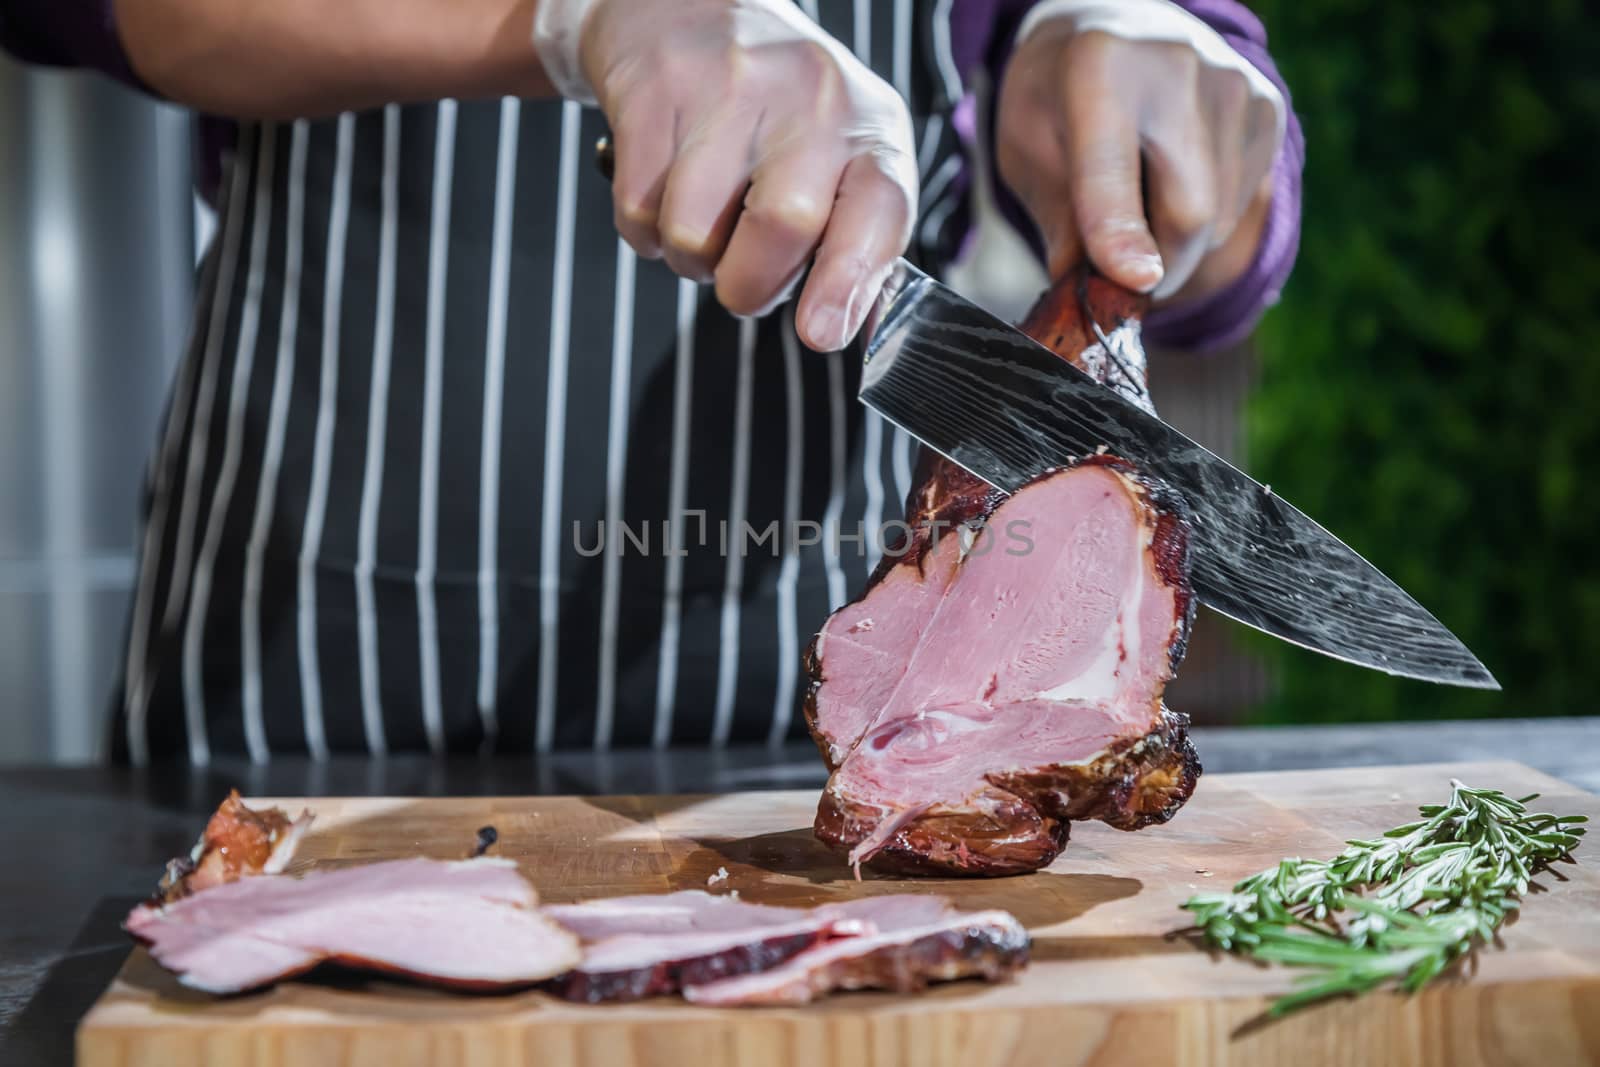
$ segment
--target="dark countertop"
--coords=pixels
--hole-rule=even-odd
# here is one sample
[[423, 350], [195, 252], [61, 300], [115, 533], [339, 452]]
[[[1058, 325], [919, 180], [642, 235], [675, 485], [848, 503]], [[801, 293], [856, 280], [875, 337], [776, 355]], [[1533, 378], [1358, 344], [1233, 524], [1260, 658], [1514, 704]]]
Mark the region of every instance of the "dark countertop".
[[[777, 749], [559, 754], [545, 758], [435, 761], [422, 757], [335, 760], [324, 764], [284, 759], [264, 767], [226, 762], [198, 772], [184, 767], [141, 772], [116, 767], [0, 769], [0, 836], [7, 861], [0, 870], [0, 1065], [70, 1064], [73, 1026], [113, 976], [131, 947], [118, 925], [130, 907], [150, 892], [166, 858], [188, 851], [209, 813], [232, 786], [249, 795], [448, 795], [676, 793], [819, 787], [823, 769], [812, 745]], [[1224, 772], [1495, 759], [1518, 760], [1591, 791], [1600, 792], [1600, 717], [1306, 727], [1195, 729], [1194, 738], [1208, 772]]]

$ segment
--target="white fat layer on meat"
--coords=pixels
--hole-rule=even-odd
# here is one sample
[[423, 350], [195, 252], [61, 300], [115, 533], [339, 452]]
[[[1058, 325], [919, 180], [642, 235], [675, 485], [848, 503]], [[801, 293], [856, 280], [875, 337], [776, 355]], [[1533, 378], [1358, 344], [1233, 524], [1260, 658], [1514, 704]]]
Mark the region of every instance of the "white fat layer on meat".
[[[1108, 701], [1117, 697], [1122, 663], [1138, 664], [1141, 650], [1139, 621], [1147, 578], [1144, 557], [1153, 539], [1153, 531], [1147, 526], [1143, 528], [1140, 555], [1134, 568], [1134, 577], [1114, 624], [1106, 630], [1099, 653], [1087, 670], [1059, 685], [1036, 693], [1032, 699], [1051, 701]], [[1130, 605], [1133, 611], [1131, 625], [1127, 609]]]
[[937, 720], [943, 727], [940, 737], [941, 742], [944, 738], [966, 733], [981, 732], [987, 729], [987, 723], [981, 722], [969, 716], [951, 714], [948, 710], [935, 708], [921, 710], [915, 718], [919, 719], [932, 718]]

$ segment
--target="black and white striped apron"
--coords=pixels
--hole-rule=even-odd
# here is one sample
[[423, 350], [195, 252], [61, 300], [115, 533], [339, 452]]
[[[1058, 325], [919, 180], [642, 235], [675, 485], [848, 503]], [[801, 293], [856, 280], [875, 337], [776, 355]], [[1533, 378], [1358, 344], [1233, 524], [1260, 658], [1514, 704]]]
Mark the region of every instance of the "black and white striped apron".
[[[589, 162], [604, 118], [568, 102], [511, 100], [400, 106], [330, 120], [244, 126], [224, 183], [216, 238], [203, 263], [192, 343], [182, 363], [146, 491], [144, 536], [115, 735], [118, 755], [131, 760], [401, 751], [538, 751], [572, 746], [719, 745], [797, 735], [800, 656], [815, 627], [862, 584], [879, 551], [870, 532], [897, 515], [911, 476], [912, 443], [855, 403], [856, 361], [802, 350], [788, 308], [761, 321], [740, 321], [657, 262], [639, 262], [613, 231], [610, 189]], [[916, 251], [936, 265], [957, 235], [950, 109], [960, 93], [949, 49], [948, 2], [823, 0], [820, 20], [912, 101], [925, 184]], [[779, 531], [821, 530], [819, 543], [753, 538], [777, 522]]]

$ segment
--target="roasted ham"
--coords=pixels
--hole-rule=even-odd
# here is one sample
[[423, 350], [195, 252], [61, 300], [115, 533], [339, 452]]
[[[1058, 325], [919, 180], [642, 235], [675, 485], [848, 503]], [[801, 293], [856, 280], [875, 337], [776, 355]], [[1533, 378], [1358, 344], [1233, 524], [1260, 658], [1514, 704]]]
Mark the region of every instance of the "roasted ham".
[[[854, 863], [919, 873], [990, 875], [1033, 871], [1051, 862], [1067, 843], [1069, 820], [1098, 818], [1125, 830], [1169, 819], [1192, 791], [1201, 768], [1186, 735], [1187, 719], [1164, 708], [1162, 694], [1182, 658], [1194, 605], [1188, 583], [1187, 528], [1182, 501], [1116, 456], [1096, 455], [1044, 475], [1009, 498], [942, 457], [924, 454], [907, 507], [908, 543], [881, 564], [862, 597], [830, 616], [808, 651], [807, 721], [832, 773], [819, 805], [815, 832]], [[1135, 307], [1108, 284], [1090, 278], [1048, 295], [1022, 328], [1104, 382], [1146, 403]], [[1083, 310], [1112, 330], [1112, 354], [1099, 344]]]
[[157, 899], [170, 902], [194, 892], [230, 882], [247, 875], [280, 873], [285, 870], [313, 817], [308, 811], [293, 821], [278, 808], [255, 810], [244, 805], [237, 791], [233, 790], [209, 819], [200, 839], [188, 856], [171, 860], [158, 887]]

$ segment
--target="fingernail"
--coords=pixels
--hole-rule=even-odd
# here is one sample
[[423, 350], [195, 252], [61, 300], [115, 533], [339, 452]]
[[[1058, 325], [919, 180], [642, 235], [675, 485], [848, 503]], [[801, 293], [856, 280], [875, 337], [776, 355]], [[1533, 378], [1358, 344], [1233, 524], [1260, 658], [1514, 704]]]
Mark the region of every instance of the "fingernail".
[[1158, 255], [1138, 254], [1125, 258], [1122, 262], [1123, 271], [1132, 283], [1132, 288], [1141, 293], [1147, 293], [1153, 290], [1161, 281], [1165, 273], [1162, 261]]
[[805, 332], [809, 341], [821, 351], [829, 352], [841, 349], [845, 342], [844, 332], [845, 322], [844, 309], [834, 304], [824, 304], [815, 307], [806, 319]]

